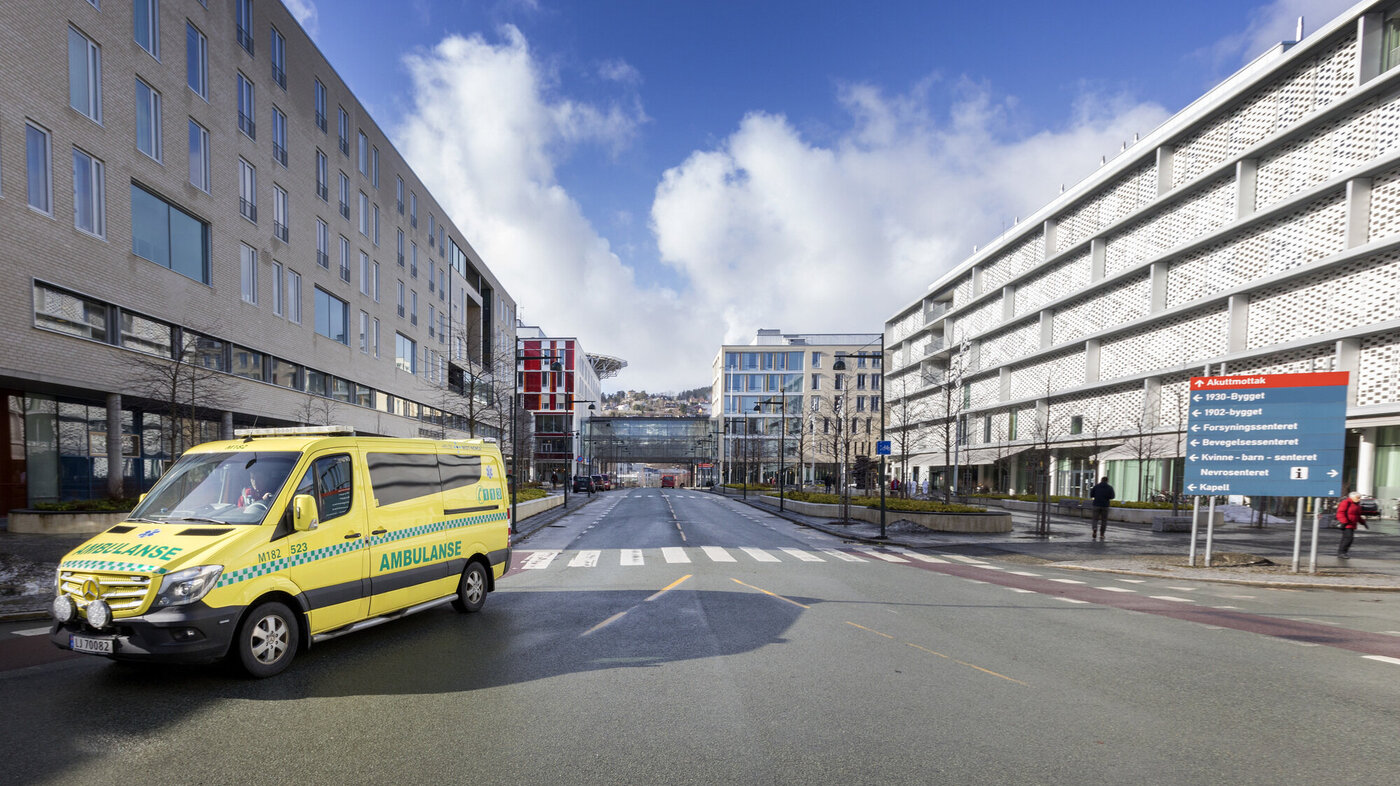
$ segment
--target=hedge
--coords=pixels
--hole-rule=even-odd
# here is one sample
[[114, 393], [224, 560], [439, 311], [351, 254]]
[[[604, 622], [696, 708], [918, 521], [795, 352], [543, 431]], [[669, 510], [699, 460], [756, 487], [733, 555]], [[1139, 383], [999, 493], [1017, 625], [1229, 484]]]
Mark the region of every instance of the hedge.
[[[917, 500], [886, 496], [884, 509], [911, 512], [954, 513], [985, 513], [987, 508], [925, 500]], [[797, 501], [821, 504], [842, 504], [841, 495], [823, 493], [790, 491], [785, 494], [785, 498]], [[881, 502], [879, 497], [864, 496], [860, 497], [854, 496], [849, 499], [851, 505], [879, 509]], [[768, 496], [778, 496], [776, 492], [768, 492]]]

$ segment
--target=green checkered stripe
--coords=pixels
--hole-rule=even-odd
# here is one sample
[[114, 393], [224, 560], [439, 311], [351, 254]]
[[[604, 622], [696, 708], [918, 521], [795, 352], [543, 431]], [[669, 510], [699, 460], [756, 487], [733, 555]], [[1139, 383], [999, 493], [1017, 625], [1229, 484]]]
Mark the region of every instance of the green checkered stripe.
[[224, 573], [215, 587], [223, 587], [282, 571], [287, 569], [367, 548], [414, 537], [506, 520], [508, 515], [503, 511], [416, 526], [395, 532], [369, 538], [339, 543], [295, 555], [275, 559]]
[[152, 573], [156, 575], [161, 575], [168, 572], [166, 568], [134, 563], [103, 560], [75, 560], [64, 562], [59, 565], [60, 570], [90, 571], [124, 573]]

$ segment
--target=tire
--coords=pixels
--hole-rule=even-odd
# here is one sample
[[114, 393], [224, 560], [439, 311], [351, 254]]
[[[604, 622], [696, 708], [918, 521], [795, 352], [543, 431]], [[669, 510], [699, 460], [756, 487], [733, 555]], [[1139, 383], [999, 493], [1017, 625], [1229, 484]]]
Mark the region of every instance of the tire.
[[299, 624], [297, 618], [286, 605], [275, 601], [269, 601], [254, 608], [241, 625], [235, 644], [237, 657], [245, 672], [254, 678], [265, 678], [278, 674], [289, 666], [295, 655], [299, 644]]
[[487, 594], [488, 581], [486, 571], [480, 562], [473, 561], [469, 563], [463, 571], [457, 592], [457, 596], [452, 602], [454, 608], [461, 613], [476, 613], [484, 606]]

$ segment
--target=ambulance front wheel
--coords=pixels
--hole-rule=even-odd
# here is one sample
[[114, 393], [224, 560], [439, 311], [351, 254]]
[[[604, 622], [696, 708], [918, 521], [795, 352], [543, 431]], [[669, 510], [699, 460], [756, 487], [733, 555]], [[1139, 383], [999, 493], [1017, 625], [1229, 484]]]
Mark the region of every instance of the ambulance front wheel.
[[468, 564], [461, 577], [456, 597], [453, 601], [453, 605], [456, 610], [463, 613], [473, 613], [479, 611], [485, 603], [487, 592], [487, 575], [482, 563], [473, 561]]
[[235, 644], [237, 656], [244, 670], [250, 675], [257, 678], [269, 677], [281, 672], [289, 666], [296, 652], [299, 641], [298, 619], [288, 607], [279, 602], [270, 601], [256, 607], [243, 622]]

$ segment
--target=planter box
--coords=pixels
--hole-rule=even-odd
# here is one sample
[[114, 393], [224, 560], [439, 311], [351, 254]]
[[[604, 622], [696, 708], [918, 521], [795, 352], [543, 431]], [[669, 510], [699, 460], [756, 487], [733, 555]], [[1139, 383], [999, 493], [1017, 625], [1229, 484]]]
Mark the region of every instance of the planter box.
[[564, 495], [551, 495], [543, 498], [536, 499], [517, 503], [517, 522], [564, 504]]
[[[1110, 507], [1108, 517], [1110, 521], [1149, 525], [1153, 524], [1154, 520], [1161, 517], [1171, 517], [1171, 509], [1132, 508]], [[990, 507], [997, 506], [1020, 512], [1033, 513], [1037, 511], [1039, 503], [1014, 500], [979, 499], [975, 504], [984, 504]], [[1051, 501], [1048, 507], [1051, 515], [1089, 520], [1092, 515], [1092, 508], [1088, 504], [1079, 509], [1061, 506]], [[1218, 510], [1215, 516], [1215, 526], [1219, 527], [1225, 525], [1224, 512]], [[1188, 522], [1185, 530], [1189, 531], [1190, 507], [1184, 507], [1182, 513]], [[1204, 527], [1208, 518], [1204, 507], [1201, 512], [1200, 526]]]
[[12, 510], [8, 517], [8, 531], [14, 533], [49, 534], [96, 534], [122, 522], [130, 512], [45, 511], [35, 510]]
[[[925, 513], [921, 512], [886, 510], [886, 522], [907, 521], [917, 524], [933, 531], [969, 533], [1004, 533], [1012, 531], [1011, 515], [997, 512], [977, 513]], [[831, 519], [840, 518], [843, 505], [804, 502], [786, 499], [785, 507], [799, 514]], [[869, 523], [879, 523], [880, 510], [851, 504], [849, 510], [850, 518]], [[767, 504], [777, 507], [778, 501], [776, 497], [764, 495], [757, 498]]]

